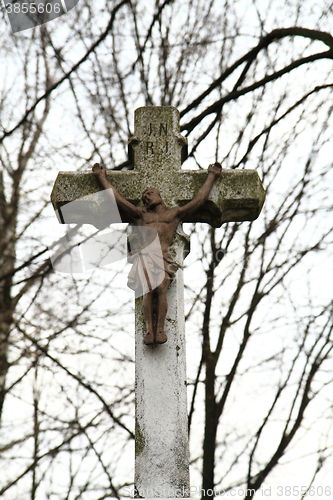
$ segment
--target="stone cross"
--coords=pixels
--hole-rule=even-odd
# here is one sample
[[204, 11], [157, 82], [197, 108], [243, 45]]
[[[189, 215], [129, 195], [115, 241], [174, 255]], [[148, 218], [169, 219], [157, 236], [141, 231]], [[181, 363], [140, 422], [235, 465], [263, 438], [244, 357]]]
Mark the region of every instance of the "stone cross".
[[[136, 495], [140, 497], [190, 497], [187, 415], [183, 267], [184, 258], [189, 251], [188, 238], [179, 224], [170, 252], [179, 269], [167, 292], [168, 311], [164, 325], [168, 340], [164, 345], [144, 345], [145, 326], [142, 310], [142, 297], [135, 299], [135, 345], [136, 371], [135, 376], [136, 408], [135, 437], [135, 483]], [[181, 164], [187, 154], [187, 140], [180, 134], [178, 110], [172, 107], [142, 107], [135, 111], [135, 134], [129, 141], [129, 158], [134, 168], [130, 171], [107, 171], [107, 179], [123, 197], [135, 205], [141, 204], [141, 195], [145, 188], [152, 186], [158, 189], [167, 206], [183, 205], [192, 200], [207, 178], [207, 170], [181, 170]], [[218, 228], [223, 222], [253, 220], [258, 217], [265, 199], [265, 193], [256, 170], [226, 170], [222, 171], [211, 192], [209, 199], [201, 209], [187, 218], [184, 222], [205, 222]], [[98, 180], [90, 172], [59, 172], [50, 198], [63, 223], [88, 223], [100, 227], [116, 221], [105, 220], [102, 225], [100, 215], [103, 210], [97, 197], [83, 200], [78, 211], [64, 221], [61, 210], [64, 205], [101, 190]], [[124, 222], [129, 221], [119, 212]]]

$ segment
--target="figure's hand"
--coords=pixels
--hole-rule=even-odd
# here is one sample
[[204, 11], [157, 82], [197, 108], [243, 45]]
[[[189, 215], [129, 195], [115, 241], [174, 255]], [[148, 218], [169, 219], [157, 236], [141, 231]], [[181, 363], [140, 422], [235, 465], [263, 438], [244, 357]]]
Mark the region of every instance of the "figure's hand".
[[220, 176], [222, 171], [222, 167], [220, 163], [216, 162], [214, 163], [216, 164], [210, 164], [208, 168], [208, 173], [212, 173], [215, 177], [216, 179]]
[[104, 165], [100, 165], [99, 163], [95, 163], [92, 168], [93, 174], [98, 178], [105, 177], [106, 179], [106, 170]]

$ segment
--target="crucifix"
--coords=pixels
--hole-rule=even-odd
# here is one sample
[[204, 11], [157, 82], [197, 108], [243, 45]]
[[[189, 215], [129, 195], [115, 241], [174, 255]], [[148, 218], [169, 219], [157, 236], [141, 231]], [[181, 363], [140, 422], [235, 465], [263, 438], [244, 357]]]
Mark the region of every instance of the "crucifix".
[[[151, 277], [144, 272], [148, 266], [143, 264], [141, 268], [148, 284], [148, 293], [136, 294], [135, 307], [135, 378], [136, 396], [135, 447], [135, 489], [137, 497], [190, 497], [187, 415], [184, 307], [183, 262], [189, 250], [189, 240], [182, 228], [182, 222], [204, 222], [219, 228], [223, 222], [254, 220], [259, 216], [265, 197], [265, 193], [256, 170], [220, 170], [219, 164], [211, 165], [208, 170], [181, 170], [181, 163], [186, 159], [187, 141], [179, 132], [179, 113], [175, 107], [141, 107], [135, 111], [135, 131], [129, 142], [129, 159], [133, 166], [132, 171], [110, 171], [96, 163], [92, 172], [59, 172], [51, 196], [51, 200], [61, 222], [93, 224], [98, 228], [105, 226], [105, 220], [101, 224], [101, 211], [104, 210], [98, 197], [88, 196], [105, 189], [115, 188], [115, 197], [122, 221], [132, 223], [136, 221], [141, 227], [154, 227], [154, 214], [161, 211], [159, 221], [173, 228], [164, 230], [167, 237], [159, 233], [161, 227], [155, 228], [162, 251], [161, 256], [162, 264], [158, 265], [155, 258], [150, 256], [149, 260], [163, 271], [163, 278], [169, 274], [169, 280], [165, 285], [168, 313], [159, 315], [164, 321], [152, 326], [146, 318], [152, 317], [152, 304], [149, 300], [142, 312], [142, 303], [153, 288]], [[63, 215], [65, 205], [81, 198], [82, 202], [78, 211]], [[168, 216], [173, 216], [173, 222], [162, 219]], [[108, 223], [117, 222], [110, 217]]]
[[146, 333], [144, 339], [145, 345], [162, 344], [168, 340], [164, 330], [164, 326], [167, 309], [167, 290], [175, 274], [177, 266], [173, 260], [169, 250], [178, 227], [181, 222], [199, 210], [208, 199], [215, 180], [220, 176], [222, 169], [220, 164], [209, 165], [207, 179], [196, 195], [195, 198], [181, 207], [177, 206], [170, 208], [166, 206], [158, 190], [153, 187], [148, 187], [143, 191], [142, 198], [145, 207], [137, 207], [124, 198], [107, 180], [105, 167], [96, 163], [93, 167], [93, 173], [98, 179], [101, 186], [110, 193], [112, 201], [116, 202], [121, 214], [125, 215], [137, 225], [142, 239], [141, 247], [130, 252], [133, 265], [132, 270], [129, 275], [128, 286], [143, 296], [142, 310], [146, 327]]

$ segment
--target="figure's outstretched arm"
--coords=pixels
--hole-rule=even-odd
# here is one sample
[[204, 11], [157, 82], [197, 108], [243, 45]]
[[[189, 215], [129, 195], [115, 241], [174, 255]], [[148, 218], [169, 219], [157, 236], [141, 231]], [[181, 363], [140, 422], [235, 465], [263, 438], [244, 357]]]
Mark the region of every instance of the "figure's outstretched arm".
[[206, 201], [207, 201], [215, 180], [220, 176], [222, 169], [221, 163], [215, 162], [217, 163], [209, 165], [208, 170], [208, 175], [206, 180], [202, 187], [199, 190], [194, 199], [179, 209], [178, 214], [181, 220], [184, 220], [188, 216], [203, 206]]
[[120, 211], [121, 211], [132, 219], [139, 219], [141, 216], [141, 209], [135, 206], [131, 203], [127, 201], [124, 197], [120, 195], [116, 188], [111, 185], [108, 181], [106, 177], [106, 170], [104, 165], [100, 165], [99, 163], [95, 163], [92, 168], [93, 173], [98, 180], [100, 184], [105, 190], [112, 189], [115, 200]]

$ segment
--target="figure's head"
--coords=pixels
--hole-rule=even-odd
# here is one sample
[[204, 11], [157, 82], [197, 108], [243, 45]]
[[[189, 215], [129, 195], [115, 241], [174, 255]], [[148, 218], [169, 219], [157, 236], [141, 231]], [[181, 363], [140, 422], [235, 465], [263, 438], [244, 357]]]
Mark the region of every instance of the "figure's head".
[[158, 205], [163, 203], [163, 201], [159, 192], [156, 188], [150, 187], [148, 187], [143, 191], [142, 196], [142, 200], [145, 206], [149, 207]]

